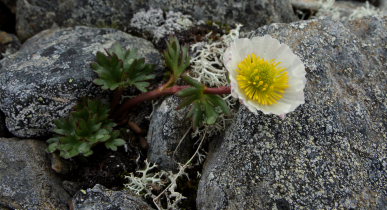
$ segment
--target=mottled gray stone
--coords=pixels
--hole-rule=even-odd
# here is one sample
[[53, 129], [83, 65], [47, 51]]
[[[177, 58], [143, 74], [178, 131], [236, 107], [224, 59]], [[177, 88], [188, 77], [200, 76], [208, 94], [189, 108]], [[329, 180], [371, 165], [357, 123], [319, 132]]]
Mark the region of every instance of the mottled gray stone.
[[223, 140], [214, 144], [206, 162], [198, 190], [197, 207], [202, 210], [213, 209], [225, 209], [230, 210], [245, 209], [264, 210], [279, 209], [283, 210], [292, 209], [336, 209], [381, 210], [387, 208], [387, 70], [387, 51], [385, 45], [387, 41], [386, 19], [369, 18], [343, 23], [327, 19], [265, 26], [253, 32], [251, 36], [269, 34], [290, 46], [305, 64], [307, 73], [307, 82], [305, 90], [305, 104], [288, 114], [283, 121], [278, 116], [260, 114], [255, 115], [242, 106], [239, 111], [235, 120], [227, 131]]
[[154, 8], [160, 8], [166, 10], [170, 10], [183, 12], [184, 14], [188, 14], [199, 20], [210, 20], [224, 24], [232, 24], [239, 23], [243, 24], [245, 29], [253, 29], [266, 24], [276, 22], [290, 22], [297, 19], [293, 12], [290, 0], [246, 0], [242, 1], [238, 0], [213, 0], [211, 1], [205, 0], [149, 0], [149, 5]]
[[133, 13], [138, 8], [143, 7], [146, 2], [142, 0], [129, 1], [123, 0], [50, 0], [21, 0], [17, 2], [17, 22], [16, 27], [17, 33], [20, 39], [24, 40], [36, 34], [41, 31], [52, 27], [75, 26], [79, 25], [103, 27], [115, 28], [125, 30], [129, 24]]
[[113, 191], [109, 190], [101, 185], [97, 184], [91, 189], [89, 189], [85, 192], [78, 192], [72, 200], [72, 208], [70, 209], [77, 210], [136, 210], [152, 210], [152, 208], [140, 198], [137, 196], [133, 195], [128, 191]]
[[15, 209], [42, 210], [50, 210], [54, 209], [58, 210], [67, 209], [67, 203], [70, 198], [61, 186], [61, 183], [59, 179], [50, 168], [50, 162], [46, 156], [46, 146], [44, 142], [37, 140], [25, 140], [0, 138], [0, 205], [8, 208]]
[[98, 96], [102, 90], [92, 82], [96, 75], [89, 65], [94, 60], [96, 52], [110, 47], [113, 43], [118, 42], [128, 48], [137, 48], [140, 56], [145, 57], [148, 62], [155, 64], [161, 69], [161, 55], [154, 48], [150, 42], [113, 29], [103, 29], [83, 27], [76, 27], [57, 30], [47, 30], [40, 33], [26, 42], [18, 52], [5, 58], [0, 61], [0, 108], [6, 116], [7, 127], [12, 134], [21, 137], [43, 136], [48, 134], [53, 127], [53, 121], [68, 114], [71, 109], [82, 96]]
[[191, 124], [190, 120], [186, 117], [187, 111], [186, 109], [176, 110], [176, 109], [180, 102], [179, 98], [175, 96], [171, 96], [164, 100], [154, 111], [151, 118], [147, 138], [149, 145], [148, 155], [147, 157], [149, 162], [156, 163], [160, 169], [167, 170], [176, 170], [178, 166], [178, 163], [185, 163], [193, 153], [193, 142], [190, 131], [178, 147], [177, 146], [184, 135], [190, 128]]
[[160, 8], [166, 11], [171, 10], [185, 14], [190, 14], [195, 18], [199, 20], [213, 20], [228, 24], [233, 24], [238, 22], [243, 24], [248, 28], [253, 28], [274, 22], [290, 22], [296, 19], [290, 4], [290, 0], [249, 0], [243, 1], [231, 0], [223, 1], [219, 0], [215, 1], [199, 0], [200, 1], [172, 0], [112, 0], [108, 1], [102, 0], [19, 0], [17, 3], [17, 22], [16, 29], [20, 39], [24, 40], [45, 29], [52, 27], [57, 27], [83, 25], [115, 28], [126, 31], [132, 17], [139, 9]]
[[134, 14], [129, 25], [145, 35], [150, 34], [151, 38], [156, 42], [161, 39], [180, 31], [186, 30], [193, 26], [195, 22], [190, 15], [184, 15], [180, 12], [176, 12], [170, 11], [165, 13], [160, 9], [152, 9], [152, 8], [146, 11], [141, 11]]

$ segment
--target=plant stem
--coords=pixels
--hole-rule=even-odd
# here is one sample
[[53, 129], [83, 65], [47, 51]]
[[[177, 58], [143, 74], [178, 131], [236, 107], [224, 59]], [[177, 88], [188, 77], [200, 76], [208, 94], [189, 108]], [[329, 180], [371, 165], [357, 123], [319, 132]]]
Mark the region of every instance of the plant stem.
[[[128, 99], [121, 105], [117, 112], [115, 112], [115, 118], [118, 119], [122, 117], [127, 115], [128, 111], [133, 107], [145, 101], [152, 100], [162, 96], [175, 94], [176, 93], [186, 88], [190, 87], [192, 86], [173, 86], [168, 88], [167, 89], [165, 85], [162, 85], [161, 87], [149, 92], [143, 93], [133, 98], [129, 99]], [[230, 94], [231, 92], [231, 88], [227, 86], [221, 86], [223, 87], [213, 88], [206, 88], [204, 89], [204, 93], [209, 94]], [[124, 123], [126, 122], [121, 122]]]

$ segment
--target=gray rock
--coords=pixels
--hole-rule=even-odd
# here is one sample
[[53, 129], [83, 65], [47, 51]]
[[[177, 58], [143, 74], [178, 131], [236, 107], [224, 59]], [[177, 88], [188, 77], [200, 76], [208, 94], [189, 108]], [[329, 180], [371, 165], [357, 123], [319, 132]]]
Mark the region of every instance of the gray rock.
[[15, 35], [0, 31], [0, 60], [4, 58], [3, 57], [14, 53], [18, 51], [21, 45], [20, 41], [19, 40]]
[[290, 0], [259, 0], [237, 1], [233, 0], [223, 1], [210, 1], [204, 0], [196, 1], [174, 0], [134, 0], [130, 1], [122, 0], [113, 0], [109, 1], [99, 0], [66, 0], [62, 1], [56, 0], [21, 0], [17, 2], [17, 23], [16, 28], [19, 39], [24, 40], [45, 29], [53, 27], [57, 27], [82, 25], [115, 28], [126, 31], [132, 17], [139, 9], [160, 8], [166, 11], [171, 10], [188, 14], [199, 20], [209, 20], [218, 21], [228, 24], [232, 24], [239, 22], [243, 24], [248, 28], [253, 28], [274, 22], [290, 22], [296, 19], [290, 4]]
[[137, 48], [140, 56], [145, 57], [147, 61], [157, 65], [159, 70], [161, 65], [161, 55], [154, 48], [150, 42], [113, 29], [103, 29], [83, 27], [76, 27], [57, 30], [47, 30], [28, 40], [17, 53], [9, 56], [0, 61], [0, 108], [6, 116], [6, 124], [11, 133], [20, 137], [27, 137], [48, 135], [53, 126], [53, 121], [68, 114], [71, 109], [81, 97], [100, 95], [101, 89], [92, 83], [96, 76], [89, 64], [94, 61], [96, 52], [108, 48], [115, 42], [119, 42], [128, 48]]
[[133, 1], [115, 0], [106, 1], [104, 0], [66, 0], [62, 1], [56, 0], [21, 0], [17, 2], [17, 17], [16, 30], [18, 35], [21, 40], [24, 40], [34, 35], [43, 30], [53, 27], [58, 27], [75, 26], [80, 25], [102, 27], [115, 28], [125, 30], [129, 23], [134, 11], [138, 8], [142, 7], [147, 2], [140, 0]]
[[164, 100], [159, 107], [156, 108], [153, 113], [150, 121], [147, 139], [149, 143], [149, 149], [147, 158], [149, 162], [156, 163], [160, 169], [167, 170], [177, 170], [178, 164], [176, 163], [185, 163], [193, 153], [193, 141], [191, 138], [191, 132], [189, 132], [179, 146], [180, 141], [184, 135], [190, 128], [191, 124], [190, 120], [186, 117], [187, 111], [186, 109], [176, 110], [176, 109], [180, 102], [179, 98], [175, 96], [171, 96]]
[[55, 210], [67, 209], [67, 203], [70, 198], [61, 186], [61, 183], [59, 179], [50, 168], [50, 162], [46, 156], [46, 145], [42, 141], [34, 140], [21, 140], [13, 138], [11, 139], [0, 138], [0, 200], [1, 206], [13, 209], [44, 210], [48, 210], [57, 209]]
[[211, 1], [203, 0], [194, 1], [178, 0], [149, 0], [150, 7], [183, 12], [184, 14], [188, 14], [199, 20], [210, 20], [224, 24], [232, 24], [239, 23], [243, 24], [245, 29], [253, 29], [266, 24], [276, 22], [290, 22], [298, 19], [294, 15], [290, 0], [247, 0], [243, 1], [235, 0], [215, 0]]
[[176, 12], [170, 11], [165, 14], [161, 9], [150, 9], [146, 11], [141, 11], [134, 14], [130, 24], [131, 26], [139, 31], [144, 34], [150, 34], [152, 39], [156, 42], [163, 38], [180, 31], [186, 30], [193, 26], [195, 22], [190, 15], [184, 15], [180, 12]]
[[259, 114], [255, 116], [242, 106], [239, 111], [235, 120], [226, 133], [223, 140], [214, 145], [208, 156], [199, 186], [197, 202], [198, 209], [236, 209], [282, 209], [340, 209], [379, 210], [386, 209], [387, 203], [387, 140], [387, 77], [386, 64], [387, 52], [385, 45], [387, 41], [386, 19], [369, 18], [343, 23], [327, 19], [265, 26], [253, 32], [251, 36], [269, 34], [287, 44], [299, 56], [306, 66], [307, 82], [305, 93], [306, 102], [283, 120], [276, 116]]
[[152, 208], [140, 198], [131, 194], [127, 191], [112, 191], [107, 189], [101, 185], [96, 184], [92, 189], [87, 189], [87, 192], [78, 192], [72, 200], [72, 208], [70, 209], [77, 210], [136, 210], [152, 210]]

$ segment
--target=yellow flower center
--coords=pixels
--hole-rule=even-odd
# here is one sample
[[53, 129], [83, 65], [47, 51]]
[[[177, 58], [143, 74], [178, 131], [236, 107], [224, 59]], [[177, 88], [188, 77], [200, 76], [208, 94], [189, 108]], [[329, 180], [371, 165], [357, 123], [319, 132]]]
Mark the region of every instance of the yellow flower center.
[[254, 53], [246, 57], [238, 66], [238, 74], [236, 78], [240, 88], [249, 99], [254, 101], [262, 105], [269, 105], [276, 104], [284, 95], [285, 90], [289, 87], [288, 74], [286, 68], [282, 68], [278, 66], [281, 62], [276, 62], [275, 59], [268, 61], [262, 58], [258, 57]]

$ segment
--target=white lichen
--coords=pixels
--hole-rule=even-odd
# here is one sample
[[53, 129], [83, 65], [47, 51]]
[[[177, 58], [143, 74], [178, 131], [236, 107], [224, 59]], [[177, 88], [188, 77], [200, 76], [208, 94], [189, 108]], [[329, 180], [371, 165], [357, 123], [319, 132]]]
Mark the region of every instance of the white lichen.
[[[187, 199], [181, 193], [177, 191], [177, 183], [178, 179], [184, 176], [189, 179], [186, 169], [195, 164], [194, 160], [197, 159], [197, 162], [203, 161], [204, 155], [200, 152], [203, 143], [206, 137], [205, 133], [199, 141], [197, 148], [195, 152], [187, 162], [183, 164], [179, 164], [178, 172], [174, 174], [171, 170], [167, 172], [162, 170], [153, 174], [151, 171], [155, 170], [157, 166], [148, 162], [149, 161], [145, 160], [145, 169], [139, 170], [135, 173], [130, 173], [129, 176], [124, 176], [129, 182], [124, 185], [127, 189], [139, 195], [152, 198], [153, 202], [158, 210], [172, 210], [179, 209], [178, 205], [183, 199]], [[165, 201], [164, 206], [161, 201]], [[163, 190], [160, 192], [161, 188]], [[159, 192], [157, 194], [154, 192]]]
[[152, 191], [156, 186], [160, 187], [164, 186], [165, 182], [165, 177], [168, 177], [168, 173], [164, 171], [160, 171], [156, 173], [152, 173], [151, 171], [156, 168], [157, 168], [157, 164], [152, 164], [145, 160], [145, 169], [136, 171], [136, 173], [130, 173], [129, 176], [125, 176], [125, 180], [126, 178], [128, 180], [128, 184], [124, 184], [125, 187], [138, 195], [143, 195], [146, 197], [151, 197], [153, 196]]
[[187, 15], [183, 15], [181, 12], [177, 12], [171, 11], [167, 12], [164, 18], [164, 12], [160, 9], [154, 9], [152, 8], [146, 11], [141, 11], [134, 14], [131, 20], [130, 26], [137, 29], [137, 30], [151, 34], [155, 42], [156, 42], [165, 37], [180, 31], [186, 30], [193, 26], [194, 22], [191, 16]]
[[319, 0], [318, 3], [320, 6], [316, 15], [317, 17], [330, 16], [332, 19], [337, 20], [351, 20], [366, 17], [372, 16], [376, 16], [380, 17], [386, 14], [384, 14], [384, 13], [377, 8], [369, 4], [368, 0], [363, 4], [359, 4], [360, 6], [353, 6], [358, 4], [356, 3], [346, 2], [337, 2], [334, 0]]
[[[207, 37], [206, 41], [196, 43], [191, 46], [191, 51], [193, 55], [191, 59], [191, 68], [187, 75], [197, 80], [203, 84], [209, 87], [229, 86], [227, 69], [226, 71], [222, 61], [223, 59], [222, 57], [226, 48], [236, 39], [239, 38], [241, 25], [236, 25], [236, 28], [232, 30], [227, 34], [222, 36], [219, 40], [216, 41], [209, 39], [211, 33], [206, 36]], [[193, 132], [192, 136], [202, 136], [205, 132], [208, 136], [212, 136], [221, 132], [225, 129], [232, 116], [228, 116], [220, 115], [216, 123], [211, 125], [205, 125], [200, 129]], [[234, 107], [236, 100], [229, 95], [223, 98], [227, 103], [230, 107]]]

